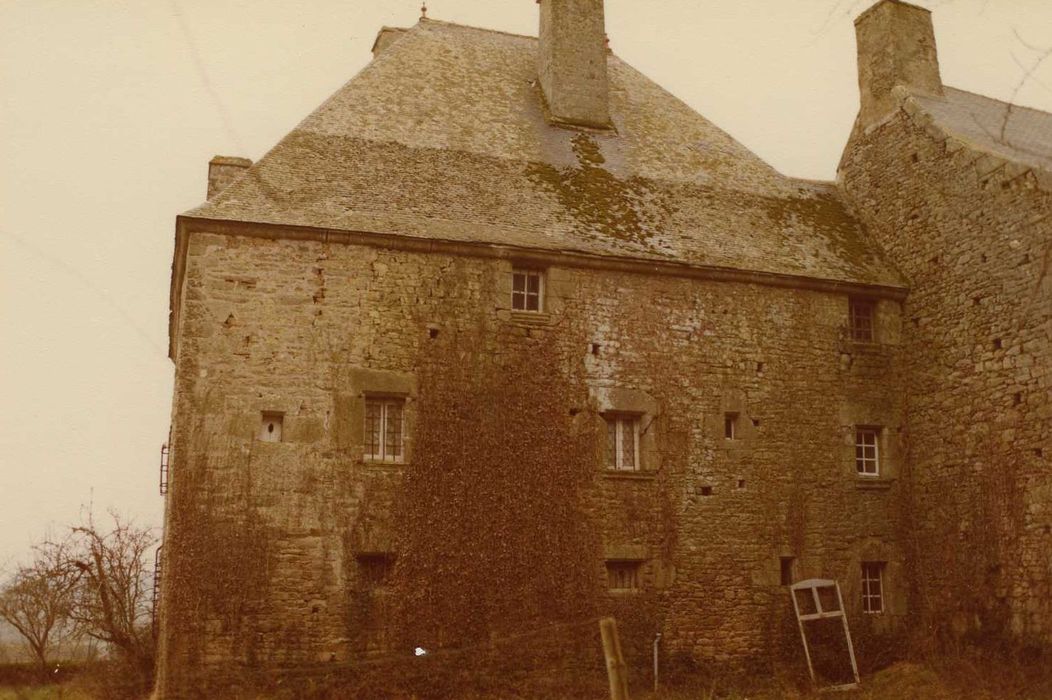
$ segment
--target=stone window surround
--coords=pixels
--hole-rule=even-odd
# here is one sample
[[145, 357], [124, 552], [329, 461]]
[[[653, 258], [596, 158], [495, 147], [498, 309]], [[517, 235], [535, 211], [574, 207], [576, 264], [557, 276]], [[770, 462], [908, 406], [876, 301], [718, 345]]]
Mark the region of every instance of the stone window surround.
[[[353, 367], [347, 369], [341, 378], [335, 407], [337, 428], [335, 437], [338, 448], [353, 456], [360, 463], [371, 468], [402, 468], [411, 462], [413, 456], [414, 434], [416, 415], [417, 380], [414, 373]], [[365, 454], [365, 423], [366, 401], [373, 398], [403, 400], [402, 459], [398, 461], [381, 461], [369, 459]]]
[[[598, 425], [601, 429], [597, 462], [607, 477], [649, 478], [659, 469], [658, 440], [658, 403], [652, 396], [641, 390], [618, 387], [591, 386], [589, 391], [596, 413], [603, 421]], [[631, 416], [637, 419], [638, 432], [637, 439], [637, 468], [632, 470], [609, 468], [606, 455], [607, 425], [606, 420], [608, 416]]]

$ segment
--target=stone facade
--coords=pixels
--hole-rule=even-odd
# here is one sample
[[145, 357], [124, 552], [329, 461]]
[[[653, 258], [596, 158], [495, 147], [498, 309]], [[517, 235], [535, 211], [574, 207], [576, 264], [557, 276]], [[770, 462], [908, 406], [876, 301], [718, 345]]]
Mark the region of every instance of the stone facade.
[[919, 609], [930, 628], [1012, 635], [1046, 643], [1052, 640], [1052, 487], [1049, 476], [1052, 375], [1052, 280], [1048, 273], [1052, 220], [1052, 195], [1038, 172], [991, 156], [949, 135], [900, 91], [898, 109], [883, 122], [854, 135], [841, 165], [840, 178], [862, 221], [912, 282], [903, 313], [903, 373], [908, 377], [906, 446], [914, 536], [909, 539]]

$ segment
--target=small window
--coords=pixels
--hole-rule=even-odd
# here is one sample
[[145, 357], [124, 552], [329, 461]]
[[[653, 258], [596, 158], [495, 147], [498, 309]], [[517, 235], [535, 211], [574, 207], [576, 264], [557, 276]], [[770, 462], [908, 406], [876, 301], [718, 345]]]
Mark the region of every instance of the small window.
[[640, 588], [640, 573], [642, 562], [638, 561], [611, 560], [606, 562], [607, 573], [609, 589], [613, 591], [634, 591]]
[[544, 276], [542, 271], [529, 269], [512, 268], [512, 309], [520, 311], [539, 312], [543, 310], [544, 294]]
[[607, 428], [606, 461], [607, 468], [613, 470], [639, 470], [639, 416], [611, 414], [604, 416]]
[[875, 304], [872, 300], [858, 299], [849, 299], [849, 314], [851, 337], [854, 341], [867, 343], [874, 342], [874, 326]]
[[737, 439], [737, 433], [738, 413], [726, 413], [724, 419], [724, 433], [725, 439], [732, 440]]
[[399, 463], [404, 461], [404, 398], [383, 398], [375, 397], [366, 399], [365, 414], [364, 459], [368, 461], [390, 462]]
[[358, 567], [359, 580], [362, 588], [367, 589], [373, 589], [386, 586], [390, 579], [394, 566], [395, 558], [393, 554], [383, 553], [372, 553], [368, 554], [358, 554], [356, 558]]
[[790, 556], [785, 556], [780, 558], [780, 584], [783, 586], [788, 586], [792, 584], [794, 580], [795, 558]]
[[884, 612], [883, 587], [883, 577], [885, 566], [885, 562], [862, 562], [861, 567], [862, 593], [862, 605], [864, 613], [877, 614]]
[[855, 433], [855, 458], [856, 470], [860, 476], [871, 477], [879, 476], [880, 471], [879, 456], [879, 447], [880, 427], [857, 427]]
[[283, 414], [276, 412], [263, 412], [261, 419], [261, 427], [259, 436], [259, 440], [267, 442], [282, 442]]

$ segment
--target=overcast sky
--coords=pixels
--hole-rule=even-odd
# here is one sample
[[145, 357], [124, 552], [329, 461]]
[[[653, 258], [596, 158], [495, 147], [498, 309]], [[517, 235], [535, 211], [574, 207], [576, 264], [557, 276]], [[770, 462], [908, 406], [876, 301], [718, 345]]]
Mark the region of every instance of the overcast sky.
[[[93, 503], [97, 512], [113, 507], [145, 524], [161, 524], [162, 500], [157, 491], [159, 447], [167, 439], [173, 368], [166, 357], [168, 292], [175, 215], [203, 201], [208, 159], [216, 154], [258, 157], [372, 58], [368, 50], [380, 25], [413, 25], [419, 14], [419, 0], [1, 0], [0, 13], [0, 565], [18, 558], [48, 529], [75, 521], [82, 504]], [[607, 26], [614, 51], [787, 174], [830, 180], [858, 105], [852, 20], [871, 0], [607, 0]], [[931, 0], [944, 80], [949, 85], [1052, 111], [1052, 58], [1019, 85], [1040, 54], [1032, 48], [1052, 47], [1052, 3], [1048, 0]], [[535, 0], [429, 0], [430, 17], [531, 35], [537, 33]]]

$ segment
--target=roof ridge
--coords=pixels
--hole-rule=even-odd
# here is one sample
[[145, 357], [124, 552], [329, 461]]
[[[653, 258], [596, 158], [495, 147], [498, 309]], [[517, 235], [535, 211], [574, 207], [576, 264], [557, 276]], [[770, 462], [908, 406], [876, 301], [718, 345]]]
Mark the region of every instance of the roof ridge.
[[535, 41], [539, 40], [537, 36], [519, 34], [517, 33], [465, 24], [443, 20], [434, 19], [429, 17], [425, 17], [418, 20], [418, 25], [428, 24], [432, 24], [461, 29], [465, 29], [482, 32], [490, 34], [495, 34], [518, 38], [529, 39]]

